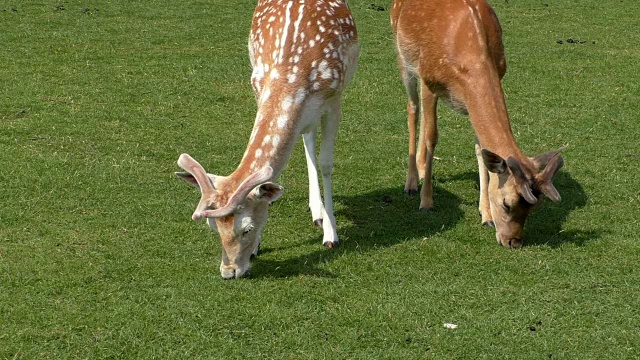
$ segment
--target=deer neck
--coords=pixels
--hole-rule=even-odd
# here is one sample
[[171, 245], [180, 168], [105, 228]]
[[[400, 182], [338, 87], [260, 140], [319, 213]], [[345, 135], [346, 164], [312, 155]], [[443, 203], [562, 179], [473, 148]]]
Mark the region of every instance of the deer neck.
[[272, 167], [273, 171], [272, 181], [276, 180], [284, 169], [291, 155], [292, 149], [298, 137], [299, 127], [298, 120], [301, 110], [301, 106], [306, 94], [305, 90], [298, 91], [290, 94], [286, 91], [272, 91], [268, 85], [260, 93], [258, 99], [258, 110], [251, 135], [242, 159], [238, 167], [229, 177], [239, 182], [251, 174], [267, 166]]
[[485, 71], [478, 75], [473, 77], [473, 82], [464, 85], [463, 88], [468, 90], [464, 92], [464, 97], [472, 124], [481, 147], [485, 148], [495, 153], [505, 159], [511, 156], [522, 162], [527, 162], [528, 158], [523, 154], [519, 147], [513, 134], [499, 77], [495, 71]]

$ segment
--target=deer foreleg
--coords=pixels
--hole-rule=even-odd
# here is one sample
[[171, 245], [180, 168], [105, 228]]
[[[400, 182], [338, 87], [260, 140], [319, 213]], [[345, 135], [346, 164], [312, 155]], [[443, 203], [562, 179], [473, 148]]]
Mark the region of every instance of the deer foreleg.
[[334, 148], [336, 140], [338, 128], [341, 116], [341, 99], [339, 94], [328, 108], [326, 115], [322, 122], [322, 142], [319, 157], [320, 168], [322, 175], [324, 195], [323, 232], [324, 230], [323, 244], [329, 248], [333, 248], [339, 245], [336, 222], [334, 212], [332, 195], [332, 178], [334, 159]]
[[317, 171], [316, 152], [316, 143], [317, 133], [316, 129], [314, 129], [307, 133], [303, 134], [303, 140], [307, 164], [309, 183], [309, 207], [311, 211], [313, 221], [316, 226], [322, 226], [323, 220], [323, 213], [324, 211], [321, 197]]
[[417, 193], [419, 179], [419, 175], [416, 163], [416, 133], [417, 119], [419, 115], [420, 109], [419, 97], [417, 83], [418, 79], [413, 75], [408, 73], [403, 69], [402, 71], [404, 84], [408, 95], [407, 110], [407, 120], [409, 136], [409, 147], [408, 170], [404, 191], [409, 194], [412, 195]]
[[475, 150], [478, 164], [479, 174], [479, 210], [481, 217], [482, 224], [486, 226], [495, 226], [491, 213], [490, 209], [490, 205], [488, 193], [489, 175], [488, 171], [482, 157], [481, 147], [477, 142], [475, 145]]
[[421, 197], [420, 210], [429, 210], [433, 208], [433, 167], [434, 153], [438, 138], [437, 125], [437, 116], [436, 112], [437, 96], [428, 89], [426, 85], [422, 82], [421, 87], [421, 98], [422, 112], [418, 150], [417, 167], [424, 175], [424, 180], [421, 191]]

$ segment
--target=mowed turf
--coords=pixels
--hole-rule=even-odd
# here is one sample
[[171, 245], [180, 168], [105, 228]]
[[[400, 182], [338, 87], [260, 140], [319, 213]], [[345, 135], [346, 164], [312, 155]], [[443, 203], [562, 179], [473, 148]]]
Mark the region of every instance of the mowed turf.
[[397, 71], [387, 1], [350, 1], [362, 43], [359, 71], [345, 95], [344, 114], [337, 145], [334, 190], [341, 248], [331, 251], [321, 246], [322, 232], [313, 226], [307, 206], [307, 177], [302, 147], [298, 144], [280, 181], [286, 193], [272, 208], [260, 255], [246, 280], [223, 281], [219, 274], [220, 240], [202, 223], [189, 219], [200, 194], [174, 177], [178, 155], [187, 151], [211, 172], [226, 175], [235, 169], [247, 143], [255, 113], [246, 43], [255, 0], [180, 1], [144, 0], [135, 2], [112, 0], [97, 5], [75, 0], [60, 2], [0, 2], [0, 355], [4, 359], [190, 358], [231, 359], [634, 359], [640, 352], [640, 247], [639, 243], [640, 165], [640, 41], [636, 0], [491, 1], [502, 22], [508, 67], [503, 83], [515, 136], [526, 154], [534, 155], [566, 144], [565, 166], [554, 180], [563, 202], [546, 202], [530, 217], [526, 229], [527, 246], [514, 252], [497, 246], [493, 229], [481, 226], [477, 210], [477, 180], [473, 133], [468, 119], [441, 106], [435, 177], [435, 210], [428, 213], [418, 212], [419, 199], [402, 194], [407, 165], [406, 97]]

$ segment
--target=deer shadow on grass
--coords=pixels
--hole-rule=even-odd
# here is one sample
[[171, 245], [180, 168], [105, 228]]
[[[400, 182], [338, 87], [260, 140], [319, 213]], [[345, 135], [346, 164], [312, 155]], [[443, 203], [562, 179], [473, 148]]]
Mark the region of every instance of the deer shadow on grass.
[[[286, 277], [295, 276], [338, 277], [331, 272], [321, 269], [319, 265], [329, 262], [347, 252], [363, 252], [391, 246], [418, 238], [428, 237], [455, 227], [462, 219], [464, 215], [461, 209], [462, 199], [435, 184], [434, 195], [435, 209], [428, 212], [418, 211], [420, 196], [408, 196], [399, 188], [380, 189], [354, 196], [336, 196], [337, 214], [341, 247], [331, 251], [325, 248], [321, 248], [308, 254], [279, 261], [258, 259], [251, 277]], [[589, 198], [580, 183], [573, 178], [569, 173], [560, 171], [554, 178], [554, 184], [562, 196], [562, 200], [556, 204], [546, 199], [543, 204], [530, 215], [525, 226], [525, 246], [548, 246], [555, 248], [567, 243], [583, 246], [590, 241], [596, 240], [601, 236], [601, 232], [596, 230], [580, 230], [562, 231], [563, 225], [572, 211], [585, 207]], [[479, 186], [477, 173], [471, 171], [440, 179], [439, 182], [462, 181], [474, 181], [476, 188]], [[318, 235], [307, 241], [318, 245], [322, 238], [321, 231]], [[492, 232], [491, 240], [496, 241]], [[274, 251], [267, 247], [266, 252]], [[479, 218], [477, 226], [481, 226]]]
[[596, 240], [601, 237], [602, 231], [592, 229], [564, 231], [563, 225], [572, 211], [585, 207], [588, 200], [588, 196], [581, 184], [577, 181], [567, 172], [561, 171], [554, 178], [553, 182], [561, 197], [561, 201], [554, 203], [548, 199], [530, 214], [525, 227], [525, 246], [535, 246], [544, 245], [552, 247], [558, 247], [566, 243], [570, 243], [580, 246], [584, 246], [588, 242]]
[[[452, 228], [458, 224], [464, 216], [461, 208], [462, 200], [452, 193], [436, 185], [434, 189], [434, 200], [437, 204], [435, 209], [427, 212], [418, 210], [420, 202], [419, 195], [411, 196], [405, 194], [400, 187], [396, 188], [380, 189], [353, 196], [334, 196], [341, 244], [337, 249], [331, 250], [324, 248], [302, 256], [276, 261], [257, 258], [252, 268], [252, 277], [286, 277], [304, 275], [323, 277], [336, 277], [336, 275], [322, 269], [318, 266], [348, 252], [363, 252], [391, 246], [418, 238], [428, 237]], [[306, 241], [319, 245], [322, 241], [322, 233], [319, 229], [318, 235]], [[268, 247], [263, 253], [274, 251]]]
[[337, 197], [338, 202], [343, 206], [335, 213], [340, 218], [346, 218], [350, 225], [341, 228], [342, 237], [345, 238], [345, 249], [359, 251], [392, 246], [412, 239], [428, 237], [455, 227], [462, 219], [464, 215], [461, 208], [462, 200], [454, 194], [434, 184], [434, 197], [435, 209], [428, 211], [419, 211], [420, 195], [409, 196], [404, 193], [401, 188], [380, 189], [361, 195], [350, 197]]

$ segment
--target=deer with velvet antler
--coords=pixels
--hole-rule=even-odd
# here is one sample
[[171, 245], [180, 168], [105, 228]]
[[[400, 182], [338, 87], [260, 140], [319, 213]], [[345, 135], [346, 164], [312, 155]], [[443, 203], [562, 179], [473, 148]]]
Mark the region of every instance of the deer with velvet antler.
[[[333, 207], [332, 192], [333, 154], [341, 112], [342, 94], [356, 71], [359, 48], [355, 24], [345, 0], [288, 1], [259, 0], [255, 10], [248, 43], [250, 59], [253, 70], [251, 80], [257, 102], [257, 113], [251, 135], [244, 155], [236, 170], [228, 176], [218, 176], [207, 173], [203, 167], [189, 155], [181, 154], [177, 164], [187, 172], [175, 173], [181, 178], [201, 190], [201, 198], [192, 217], [195, 221], [205, 217], [210, 227], [220, 235], [222, 254], [220, 269], [222, 277], [228, 279], [241, 277], [247, 273], [251, 258], [257, 254], [268, 215], [268, 206], [282, 195], [284, 189], [275, 182], [287, 164], [295, 142], [302, 134], [307, 163], [309, 182], [309, 203], [314, 223], [323, 228], [323, 244], [332, 249], [339, 244]], [[322, 132], [322, 141], [318, 158], [316, 156], [316, 136], [318, 127]], [[318, 178], [318, 164], [322, 176], [324, 196], [321, 196]]]
[[[531, 158], [524, 155], [518, 146], [511, 129], [501, 82], [506, 70], [506, 64], [500, 24], [494, 11], [485, 0], [395, 0], [391, 10], [391, 25], [394, 32], [400, 70], [408, 96], [409, 168], [404, 191], [411, 193], [417, 192], [419, 178], [425, 178], [420, 195], [420, 209], [433, 208], [432, 169], [437, 136], [436, 100], [441, 99], [456, 109], [468, 114], [477, 137], [476, 154], [479, 168], [480, 188], [479, 208], [483, 224], [495, 227], [498, 243], [510, 248], [522, 246], [524, 223], [531, 210], [540, 204], [544, 195], [555, 201], [560, 201], [560, 196], [552, 183], [552, 178], [563, 165], [560, 149]], [[417, 122], [422, 111], [417, 149], [415, 142]]]

